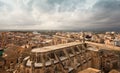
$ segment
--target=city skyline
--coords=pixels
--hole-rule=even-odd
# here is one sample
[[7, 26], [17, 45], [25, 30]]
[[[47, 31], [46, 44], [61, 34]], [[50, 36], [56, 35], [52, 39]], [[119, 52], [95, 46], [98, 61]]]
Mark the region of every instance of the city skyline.
[[0, 0], [0, 29], [3, 30], [119, 30], [120, 28], [120, 23], [119, 25], [120, 17], [120, 1], [118, 0], [10, 0], [12, 1], [6, 0]]

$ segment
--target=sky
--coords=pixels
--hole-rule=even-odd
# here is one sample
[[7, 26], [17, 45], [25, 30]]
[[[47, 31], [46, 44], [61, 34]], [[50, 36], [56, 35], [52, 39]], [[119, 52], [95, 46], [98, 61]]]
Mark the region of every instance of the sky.
[[98, 30], [111, 29], [109, 30], [116, 29], [120, 30], [120, 0], [0, 0], [0, 30], [11, 30], [9, 29], [18, 30], [68, 30], [93, 29]]

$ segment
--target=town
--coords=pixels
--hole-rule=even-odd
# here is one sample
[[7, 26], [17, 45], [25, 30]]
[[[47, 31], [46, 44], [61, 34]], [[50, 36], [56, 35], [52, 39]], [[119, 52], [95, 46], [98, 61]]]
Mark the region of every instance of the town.
[[16, 32], [9, 31], [5, 32], [0, 32], [0, 73], [120, 73], [120, 33], [112, 31], [113, 32], [77, 32], [49, 31], [42, 32], [36, 31], [31, 32], [23, 31], [25, 32], [20, 31]]

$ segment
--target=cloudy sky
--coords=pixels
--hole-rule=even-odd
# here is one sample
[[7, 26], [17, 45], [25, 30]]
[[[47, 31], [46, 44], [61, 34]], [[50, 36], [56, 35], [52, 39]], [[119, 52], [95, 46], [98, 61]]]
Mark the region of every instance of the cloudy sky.
[[120, 25], [120, 0], [0, 0], [0, 28], [1, 30], [18, 29], [24, 29], [29, 30], [33, 29], [42, 30], [70, 30], [89, 29], [119, 29]]

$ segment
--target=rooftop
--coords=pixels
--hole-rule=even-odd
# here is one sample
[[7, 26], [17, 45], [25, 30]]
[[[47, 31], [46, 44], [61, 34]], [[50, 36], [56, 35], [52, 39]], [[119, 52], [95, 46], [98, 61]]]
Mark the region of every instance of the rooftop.
[[51, 51], [60, 49], [69, 47], [77, 45], [82, 44], [81, 42], [74, 42], [70, 43], [62, 44], [50, 46], [40, 48], [36, 48], [31, 51], [37, 53], [42, 53]]
[[120, 73], [120, 72], [114, 69], [109, 72], [110, 73]]
[[88, 68], [84, 70], [77, 73], [100, 73], [101, 71], [97, 69], [92, 68]]

